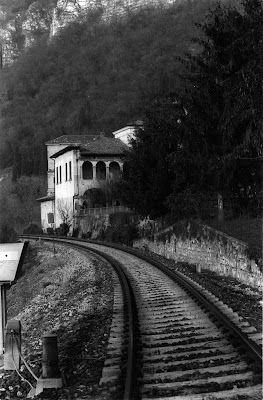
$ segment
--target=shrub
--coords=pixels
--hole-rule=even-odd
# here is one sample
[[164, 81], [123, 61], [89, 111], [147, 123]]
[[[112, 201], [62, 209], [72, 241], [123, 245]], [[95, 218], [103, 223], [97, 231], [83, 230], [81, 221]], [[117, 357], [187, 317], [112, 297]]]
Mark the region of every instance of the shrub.
[[61, 223], [59, 229], [61, 237], [62, 236], [67, 236], [68, 232], [69, 232], [69, 228], [68, 224], [64, 223]]
[[77, 228], [74, 228], [72, 233], [72, 237], [78, 237], [79, 235], [79, 230], [80, 232], [79, 227], [75, 227]]
[[0, 243], [6, 243], [17, 242], [18, 238], [18, 236], [13, 227], [9, 226], [8, 223], [3, 223], [0, 229]]
[[134, 224], [128, 224], [124, 225], [121, 225], [109, 226], [106, 230], [103, 235], [105, 240], [109, 242], [117, 243], [121, 243], [127, 245], [132, 245], [133, 241], [137, 236], [137, 232], [136, 225]]
[[42, 228], [36, 223], [33, 222], [29, 224], [28, 227], [23, 230], [23, 233], [26, 234], [42, 234], [43, 232]]
[[54, 228], [47, 228], [47, 234], [50, 235], [54, 235], [55, 233], [56, 232], [52, 229]]
[[57, 229], [56, 227], [54, 231], [53, 228], [51, 232], [51, 230], [49, 231], [50, 230], [48, 229], [52, 229], [50, 228], [47, 229], [48, 234], [50, 232], [50, 234], [54, 235], [54, 234], [58, 236], [67, 236], [67, 235], [69, 231], [69, 227], [66, 223], [62, 223]]
[[92, 235], [92, 232], [89, 231], [85, 233], [82, 233], [81, 238], [84, 239], [90, 239]]

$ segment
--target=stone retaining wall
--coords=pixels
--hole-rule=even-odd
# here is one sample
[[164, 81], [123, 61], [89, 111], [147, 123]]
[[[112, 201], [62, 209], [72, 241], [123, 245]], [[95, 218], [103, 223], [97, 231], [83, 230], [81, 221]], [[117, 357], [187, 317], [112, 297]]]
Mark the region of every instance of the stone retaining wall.
[[185, 221], [178, 224], [176, 224], [155, 234], [151, 237], [146, 237], [139, 239], [134, 242], [134, 247], [141, 248], [145, 248], [167, 258], [177, 261], [190, 263], [216, 272], [221, 275], [227, 275], [236, 278], [240, 281], [257, 288], [263, 288], [263, 276], [259, 266], [255, 261], [250, 259], [247, 254], [248, 246], [246, 243], [231, 237], [208, 226], [199, 224], [192, 221]]
[[[134, 223], [138, 221], [138, 217], [130, 211], [124, 211], [111, 213], [97, 214], [90, 214], [78, 216], [76, 220], [76, 225], [79, 229], [79, 234], [80, 238], [83, 235], [89, 238], [94, 239], [100, 238], [107, 229], [112, 226], [123, 226], [129, 224]], [[111, 208], [108, 209], [111, 211]]]
[[101, 233], [103, 231], [109, 226], [109, 214], [104, 214], [106, 215], [87, 215], [79, 217], [78, 216], [77, 225], [80, 231], [79, 233], [80, 237], [83, 233], [87, 237], [92, 239], [96, 239]]

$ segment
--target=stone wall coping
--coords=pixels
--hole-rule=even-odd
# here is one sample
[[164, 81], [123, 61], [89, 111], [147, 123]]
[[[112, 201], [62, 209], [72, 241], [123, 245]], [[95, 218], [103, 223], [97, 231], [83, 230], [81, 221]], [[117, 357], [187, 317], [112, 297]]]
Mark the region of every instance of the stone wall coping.
[[243, 246], [247, 247], [249, 246], [248, 243], [245, 242], [241, 240], [227, 234], [226, 233], [209, 226], [209, 225], [204, 224], [200, 224], [200, 226], [202, 226], [214, 231], [224, 236], [232, 241], [238, 242], [240, 244], [245, 245]]
[[[208, 225], [204, 224], [198, 223], [200, 227], [203, 227], [210, 230], [210, 231], [214, 231], [230, 240], [230, 241], [235, 242], [241, 245], [246, 248], [250, 247], [249, 246], [248, 243], [236, 238], [229, 235]], [[171, 225], [171, 226], [160, 231], [155, 233], [154, 236], [155, 241], [158, 237], [158, 235], [168, 232], [175, 226], [177, 225], [175, 224]]]

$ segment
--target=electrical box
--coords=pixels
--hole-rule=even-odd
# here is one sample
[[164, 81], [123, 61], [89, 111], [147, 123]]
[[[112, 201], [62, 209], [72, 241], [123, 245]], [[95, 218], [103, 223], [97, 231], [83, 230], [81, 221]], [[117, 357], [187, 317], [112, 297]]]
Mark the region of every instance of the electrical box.
[[18, 370], [19, 372], [21, 361], [21, 324], [20, 320], [11, 320], [7, 322], [5, 330], [5, 341], [4, 364], [4, 370]]
[[0, 246], [0, 356], [4, 351], [4, 337], [5, 335], [4, 328], [6, 324], [7, 309], [6, 304], [6, 291], [7, 287], [11, 285], [11, 283], [18, 279], [21, 271], [28, 243], [29, 242], [22, 243], [1, 243]]
[[25, 250], [27, 246], [27, 243], [1, 243], [0, 246], [0, 284], [7, 284], [13, 282], [17, 278], [17, 274], [19, 270], [23, 263], [23, 259], [25, 254]]
[[48, 213], [47, 215], [48, 219], [48, 223], [51, 224], [55, 223], [54, 222], [54, 214], [52, 213]]

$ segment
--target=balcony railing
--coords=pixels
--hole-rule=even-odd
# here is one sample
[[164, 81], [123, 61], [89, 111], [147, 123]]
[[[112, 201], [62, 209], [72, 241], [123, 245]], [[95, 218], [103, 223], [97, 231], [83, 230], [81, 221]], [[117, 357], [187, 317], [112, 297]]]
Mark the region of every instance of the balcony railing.
[[76, 216], [95, 215], [103, 215], [115, 213], [120, 212], [131, 212], [130, 208], [129, 208], [125, 206], [108, 206], [110, 207], [91, 208], [86, 208], [80, 209], [76, 212]]

